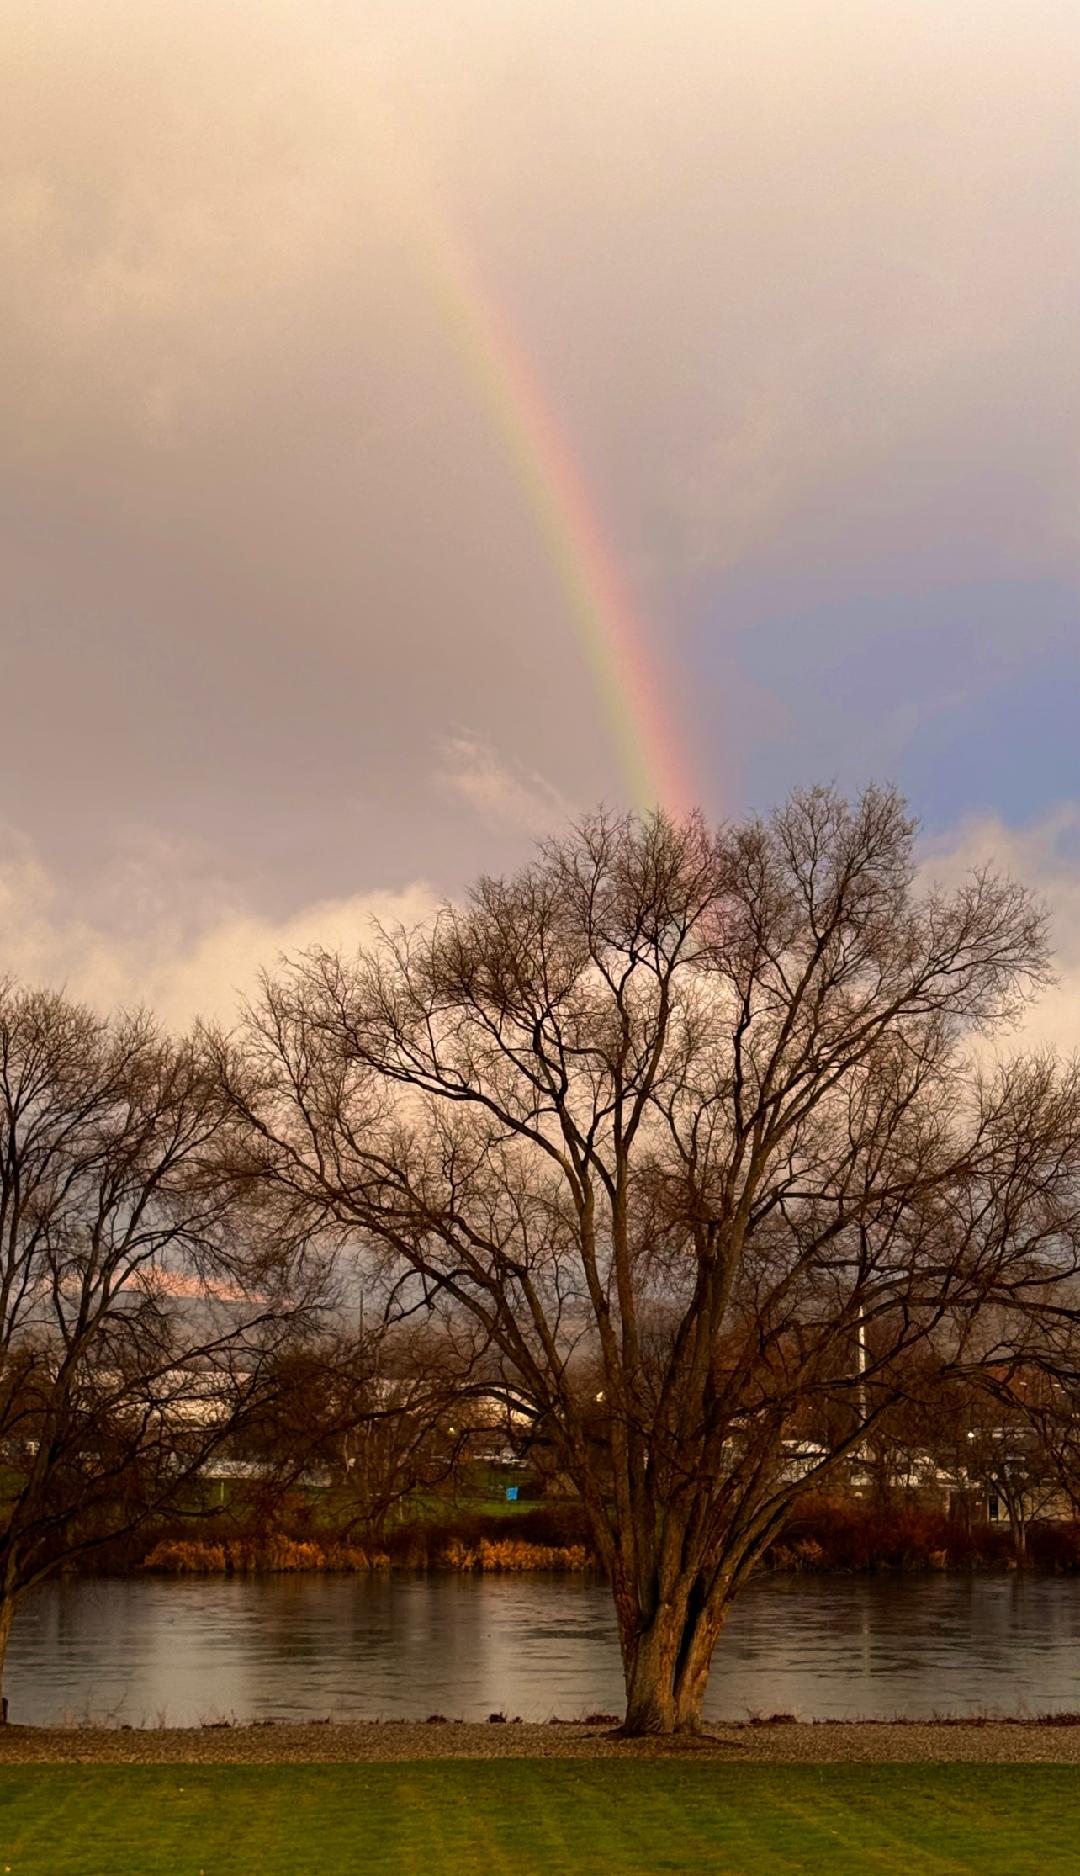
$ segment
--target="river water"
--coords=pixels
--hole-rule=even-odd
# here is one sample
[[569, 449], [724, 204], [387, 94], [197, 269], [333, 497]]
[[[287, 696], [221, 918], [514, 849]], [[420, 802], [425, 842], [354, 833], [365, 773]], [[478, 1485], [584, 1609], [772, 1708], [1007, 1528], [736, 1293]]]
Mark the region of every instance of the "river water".
[[[25, 1723], [193, 1724], [216, 1720], [450, 1717], [476, 1721], [497, 1710], [532, 1721], [620, 1710], [622, 1689], [612, 1615], [605, 1585], [585, 1577], [435, 1575], [99, 1580], [47, 1586], [26, 1601], [15, 1619], [5, 1683], [13, 1719]], [[995, 1575], [974, 1577], [766, 1578], [745, 1590], [717, 1653], [706, 1711], [714, 1719], [787, 1711], [808, 1719], [1080, 1710], [1080, 1580]]]

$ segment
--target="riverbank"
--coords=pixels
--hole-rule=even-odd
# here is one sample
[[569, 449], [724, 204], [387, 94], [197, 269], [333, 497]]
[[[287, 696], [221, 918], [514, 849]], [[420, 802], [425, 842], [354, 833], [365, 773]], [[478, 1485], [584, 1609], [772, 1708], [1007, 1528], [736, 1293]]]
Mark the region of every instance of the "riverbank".
[[[131, 1541], [95, 1555], [94, 1568], [105, 1573], [198, 1576], [364, 1573], [394, 1571], [466, 1574], [591, 1571], [599, 1565], [581, 1505], [566, 1500], [447, 1509], [440, 1515], [409, 1518], [364, 1542], [346, 1526], [335, 1528], [330, 1506], [291, 1523], [283, 1507], [271, 1526], [247, 1518], [235, 1504], [206, 1515], [199, 1525], [159, 1530], [132, 1550]], [[1017, 1555], [1007, 1526], [963, 1522], [904, 1501], [884, 1506], [837, 1498], [809, 1497], [797, 1506], [783, 1533], [767, 1552], [761, 1567], [764, 1574], [932, 1573], [1008, 1570], [1017, 1568]], [[1024, 1562], [1038, 1574], [1080, 1574], [1080, 1523], [1044, 1522], [1029, 1526]]]
[[[196, 1543], [180, 1540], [160, 1541], [144, 1560], [141, 1568], [151, 1573], [176, 1576], [319, 1574], [358, 1574], [390, 1570], [393, 1561], [386, 1551], [366, 1551], [355, 1546], [276, 1536], [262, 1541], [239, 1540], [218, 1544]], [[583, 1545], [538, 1544], [517, 1539], [481, 1539], [471, 1545], [451, 1536], [422, 1567], [456, 1573], [520, 1574], [534, 1572], [581, 1572], [597, 1568], [595, 1556]]]
[[375, 1722], [356, 1724], [270, 1724], [181, 1728], [0, 1728], [0, 1765], [208, 1765], [362, 1764], [468, 1760], [600, 1760], [675, 1759], [722, 1764], [1080, 1764], [1080, 1715], [1046, 1719], [822, 1722], [767, 1721], [715, 1726], [690, 1739], [621, 1739], [611, 1720], [549, 1723]]

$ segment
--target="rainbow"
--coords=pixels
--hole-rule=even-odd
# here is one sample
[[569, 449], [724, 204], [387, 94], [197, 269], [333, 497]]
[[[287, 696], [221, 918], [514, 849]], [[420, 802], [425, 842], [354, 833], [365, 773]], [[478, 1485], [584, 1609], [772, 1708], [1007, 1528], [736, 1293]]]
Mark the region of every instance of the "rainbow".
[[645, 813], [659, 806], [679, 816], [694, 803], [681, 738], [668, 708], [643, 625], [632, 603], [585, 480], [523, 348], [482, 279], [463, 238], [447, 214], [437, 212], [433, 192], [416, 168], [414, 149], [404, 166], [397, 146], [397, 176], [412, 185], [399, 198], [419, 262], [506, 452], [555, 570], [605, 714], [627, 792], [634, 806]]

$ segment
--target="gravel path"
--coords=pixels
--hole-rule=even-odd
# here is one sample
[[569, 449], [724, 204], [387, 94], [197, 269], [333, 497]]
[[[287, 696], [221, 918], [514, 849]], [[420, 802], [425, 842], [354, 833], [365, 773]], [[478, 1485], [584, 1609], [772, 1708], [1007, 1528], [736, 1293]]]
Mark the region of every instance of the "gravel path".
[[728, 1762], [830, 1763], [1031, 1762], [1080, 1763], [1080, 1726], [1033, 1721], [970, 1723], [787, 1723], [715, 1727], [706, 1735], [690, 1741], [617, 1739], [609, 1727], [580, 1723], [522, 1724], [396, 1723], [235, 1726], [171, 1729], [0, 1728], [0, 1765], [54, 1763], [181, 1764], [350, 1763], [448, 1759], [558, 1758], [565, 1759], [692, 1757]]

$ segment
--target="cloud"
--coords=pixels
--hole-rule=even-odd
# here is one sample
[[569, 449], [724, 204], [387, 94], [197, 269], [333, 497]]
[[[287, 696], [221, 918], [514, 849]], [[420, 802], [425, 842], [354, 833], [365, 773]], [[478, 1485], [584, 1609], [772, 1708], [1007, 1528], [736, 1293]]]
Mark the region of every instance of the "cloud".
[[444, 745], [444, 761], [435, 778], [464, 799], [490, 827], [503, 827], [534, 836], [562, 827], [576, 817], [572, 803], [553, 783], [539, 773], [505, 763], [488, 744], [465, 735], [447, 739]]
[[0, 191], [0, 240], [18, 280], [4, 388], [14, 437], [34, 456], [108, 430], [128, 449], [182, 442], [192, 429], [218, 422], [248, 396], [252, 376], [330, 283], [351, 196], [372, 155], [363, 112], [349, 109], [349, 58], [335, 60], [330, 43], [304, 29], [297, 7], [272, 3], [260, 9], [258, 32], [248, 31], [236, 10], [200, 5], [151, 17], [121, 0], [93, 0], [77, 12], [48, 0], [41, 6], [14, 6], [5, 23], [10, 55], [5, 102], [7, 161]]
[[[312, 903], [277, 921], [254, 913], [225, 881], [206, 879], [193, 895], [183, 854], [172, 855], [158, 842], [148, 851], [120, 855], [91, 906], [71, 906], [28, 842], [9, 833], [0, 849], [0, 970], [28, 983], [60, 988], [102, 1010], [145, 1003], [169, 1026], [181, 1030], [198, 1016], [229, 1022], [241, 997], [253, 990], [258, 971], [314, 945], [350, 952], [371, 937], [373, 924], [419, 923], [434, 911], [434, 894], [422, 882]], [[119, 900], [127, 915], [118, 921]]]
[[[0, 17], [0, 411], [5, 693], [29, 705], [7, 711], [0, 755], [2, 810], [31, 832], [58, 890], [88, 892], [133, 812], [169, 843], [210, 843], [250, 914], [347, 901], [351, 879], [432, 878], [449, 891], [573, 804], [629, 794], [578, 622], [596, 597], [560, 530], [559, 499], [538, 461], [537, 431], [558, 433], [588, 492], [590, 552], [624, 577], [689, 746], [707, 752], [698, 791], [715, 810], [769, 798], [794, 738], [770, 728], [799, 637], [826, 640], [820, 610], [853, 602], [841, 657], [800, 663], [792, 718], [825, 721], [826, 773], [886, 747], [873, 695], [828, 716], [836, 669], [890, 628], [863, 608], [872, 573], [889, 590], [929, 562], [942, 585], [990, 590], [1006, 575], [1072, 579], [1077, 562], [1080, 407], [1074, 183], [1080, 11], [1068, 0], [966, 4], [711, 0], [514, 0], [183, 0], [9, 0]], [[932, 715], [958, 631], [934, 593], [911, 654], [910, 722]], [[431, 191], [426, 214], [407, 211], [409, 167]], [[451, 739], [444, 782], [434, 795], [427, 753]], [[1026, 656], [1040, 629], [1030, 615], [1007, 629]], [[772, 669], [750, 669], [749, 641], [764, 634]]]
[[1023, 882], [1047, 908], [1055, 981], [1026, 1013], [1017, 1034], [1007, 1039], [1010, 1046], [1051, 1047], [1066, 1057], [1080, 1052], [1080, 802], [1065, 802], [1027, 827], [1011, 828], [994, 815], [981, 816], [925, 843], [923, 853], [925, 877], [952, 883], [970, 869], [985, 866]]
[[[258, 913], [213, 867], [213, 855], [134, 832], [118, 847], [92, 892], [73, 902], [23, 835], [0, 829], [0, 973], [62, 988], [104, 1010], [145, 1002], [170, 1026], [182, 1029], [198, 1016], [228, 1021], [262, 969], [315, 944], [350, 952], [370, 938], [374, 921], [384, 924], [423, 922], [435, 912], [439, 895], [422, 880], [311, 902], [277, 918]], [[1080, 802], [1065, 802], [1027, 827], [1012, 828], [994, 814], [981, 815], [923, 841], [919, 855], [923, 880], [953, 884], [974, 867], [987, 866], [1022, 881], [1048, 909], [1056, 981], [1027, 1012], [1018, 1032], [1001, 1039], [1005, 1048], [1049, 1046], [1066, 1055], [1080, 1050]], [[516, 774], [483, 745], [464, 735], [447, 744], [442, 781], [460, 792], [483, 820], [541, 834], [566, 823], [572, 808], [543, 777]]]

